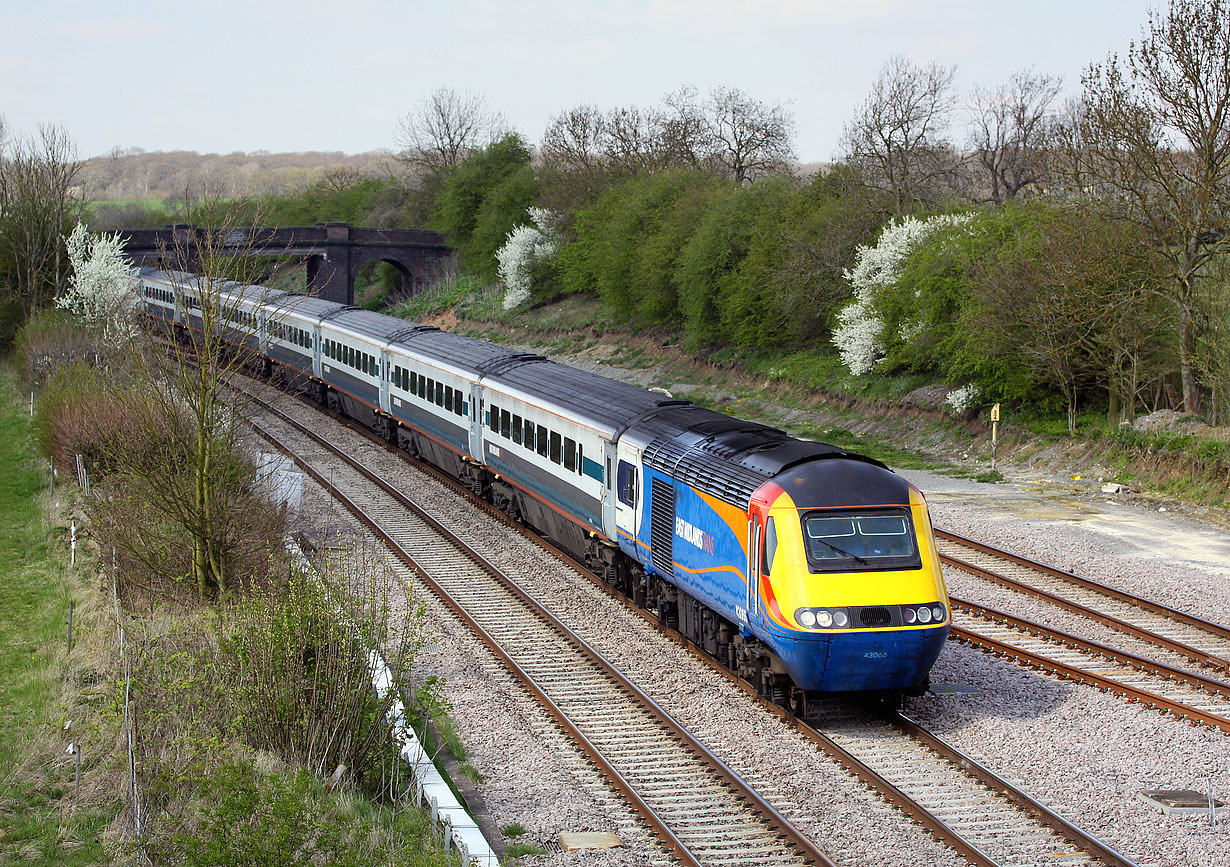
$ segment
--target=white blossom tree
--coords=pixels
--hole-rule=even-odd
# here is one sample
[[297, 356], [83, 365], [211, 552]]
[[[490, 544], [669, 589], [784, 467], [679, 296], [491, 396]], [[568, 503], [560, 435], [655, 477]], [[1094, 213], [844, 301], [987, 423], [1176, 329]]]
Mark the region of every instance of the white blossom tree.
[[68, 289], [54, 300], [56, 304], [101, 329], [103, 340], [114, 348], [126, 343], [133, 337], [137, 326], [135, 316], [138, 306], [137, 280], [135, 270], [123, 253], [123, 242], [118, 234], [93, 235], [80, 222], [65, 241], [72, 270]]
[[552, 261], [558, 249], [557, 216], [547, 209], [532, 207], [527, 211], [531, 224], [517, 226], [508, 234], [506, 242], [497, 252], [498, 272], [507, 289], [503, 303], [504, 309], [511, 310], [525, 303], [532, 297], [535, 273], [544, 265]]
[[944, 228], [961, 225], [972, 219], [970, 215], [939, 215], [923, 220], [907, 217], [886, 227], [874, 246], [860, 246], [856, 249], [854, 266], [843, 273], [854, 290], [854, 300], [838, 313], [839, 326], [833, 331], [832, 340], [848, 370], [855, 375], [866, 375], [885, 357], [882, 339], [884, 323], [875, 309], [876, 296], [883, 290], [895, 284], [912, 253], [925, 238]]

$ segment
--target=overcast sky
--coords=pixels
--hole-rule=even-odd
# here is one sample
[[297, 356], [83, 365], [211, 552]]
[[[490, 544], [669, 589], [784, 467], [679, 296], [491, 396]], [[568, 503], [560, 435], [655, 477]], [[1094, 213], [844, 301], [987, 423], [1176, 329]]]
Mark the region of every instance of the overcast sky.
[[977, 84], [992, 89], [1023, 67], [1062, 77], [1069, 92], [1076, 93], [1083, 68], [1127, 47], [1159, 3], [1142, 0], [644, 0], [638, 3], [585, 0], [284, 0], [148, 0], [0, 0], [0, 110], [13, 134], [30, 135], [42, 121], [63, 125], [85, 158], [119, 147], [208, 152], [337, 150], [352, 153], [393, 147], [396, 121], [438, 86], [480, 93], [534, 144], [552, 116], [576, 104], [652, 106], [680, 86], [736, 86], [761, 102], [790, 104], [797, 122], [796, 152], [803, 163], [836, 157], [842, 130], [891, 54], [956, 66], [961, 96]]

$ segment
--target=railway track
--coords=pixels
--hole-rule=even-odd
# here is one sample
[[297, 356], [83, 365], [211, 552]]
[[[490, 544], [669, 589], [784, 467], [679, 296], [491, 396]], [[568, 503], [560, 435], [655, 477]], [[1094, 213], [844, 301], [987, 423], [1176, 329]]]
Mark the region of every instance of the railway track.
[[[1112, 646], [950, 594], [954, 614], [953, 637], [996, 654], [1079, 683], [1086, 683], [1190, 722], [1207, 725], [1230, 733], [1230, 682], [1168, 663], [1155, 657], [1158, 648], [1224, 674], [1216, 653], [1226, 627], [964, 537], [938, 530], [944, 564], [1111, 627], [1127, 638]], [[1128, 619], [1120, 619], [1111, 612], [1123, 612]]]
[[1211, 726], [1230, 734], [1230, 684], [1168, 665], [1000, 611], [950, 596], [954, 612], [953, 635], [958, 639], [1029, 666], [1052, 672], [1063, 678], [1120, 694], [1132, 702], [1172, 714], [1180, 719]]
[[1165, 649], [1224, 674], [1230, 673], [1230, 628], [1100, 583], [947, 531], [936, 529], [935, 533], [942, 563], [1101, 623], [1140, 641]]
[[686, 865], [830, 865], [834, 863], [770, 804], [634, 684], [550, 612], [389, 483], [323, 438], [284, 416], [272, 420], [269, 413], [253, 423], [260, 433], [295, 460], [389, 546], [404, 566], [402, 578], [424, 581], [506, 666], [645, 821], [672, 855]]
[[[414, 506], [396, 491], [373, 492], [382, 482], [350, 460], [353, 482], [313, 473], [321, 483], [337, 488], [351, 511], [389, 529], [380, 531], [421, 572], [438, 586], [437, 592], [527, 686], [645, 819], [682, 863], [833, 863], [768, 804], [738, 780], [710, 753], [700, 771], [694, 757], [708, 753], [702, 745], [686, 743], [688, 736], [641, 691], [629, 685], [610, 686], [619, 676], [571, 630], [555, 621], [550, 638], [541, 637], [542, 623], [555, 620], [516, 586], [487, 564], [458, 566], [455, 553], [438, 563], [445, 543], [428, 540], [427, 525], [439, 539], [452, 536], [428, 517], [399, 515]], [[1131, 865], [1130, 861], [904, 717], [884, 721], [866, 713], [846, 713], [837, 720], [805, 722], [765, 703], [828, 754], [971, 863], [981, 865], [1037, 863]], [[299, 428], [274, 435], [287, 451], [322, 449], [320, 439], [283, 415], [280, 424]], [[490, 515], [506, 521], [502, 513], [478, 501]], [[453, 537], [446, 546], [455, 550], [463, 543]], [[429, 468], [418, 469], [440, 480], [440, 474]], [[714, 668], [735, 681], [732, 674], [714, 663]], [[371, 497], [387, 498], [369, 506]], [[590, 580], [606, 589], [595, 575]]]

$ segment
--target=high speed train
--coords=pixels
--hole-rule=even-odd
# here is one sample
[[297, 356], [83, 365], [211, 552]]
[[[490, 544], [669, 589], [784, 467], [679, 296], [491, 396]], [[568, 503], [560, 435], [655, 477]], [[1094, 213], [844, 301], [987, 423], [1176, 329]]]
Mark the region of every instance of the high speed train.
[[[610, 584], [758, 686], [763, 695], [797, 709], [821, 692], [874, 692], [890, 698], [922, 692], [949, 630], [950, 610], [925, 501], [919, 490], [878, 461], [529, 354], [416, 323], [313, 297], [239, 284], [217, 285], [202, 294], [195, 275], [145, 268], [139, 273], [143, 311], [178, 328], [201, 330], [204, 322], [257, 359], [267, 375], [368, 426], [404, 451], [449, 472], [471, 490], [575, 554]], [[223, 312], [202, 318], [202, 301]]]

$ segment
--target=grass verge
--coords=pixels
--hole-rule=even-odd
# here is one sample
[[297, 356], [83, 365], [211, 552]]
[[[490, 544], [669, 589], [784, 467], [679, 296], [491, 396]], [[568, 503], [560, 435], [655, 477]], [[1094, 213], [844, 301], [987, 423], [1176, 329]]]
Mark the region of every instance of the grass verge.
[[[65, 558], [65, 528], [49, 526], [43, 519], [42, 497], [48, 480], [34, 456], [26, 407], [17, 397], [14, 372], [7, 365], [0, 370], [0, 583], [5, 601], [0, 608], [0, 863], [75, 865], [107, 862], [102, 833], [120, 808], [118, 803], [105, 798], [79, 798], [74, 792], [74, 764], [65, 751], [67, 743], [82, 731], [64, 728], [75, 687], [90, 685], [91, 675], [71, 663], [66, 651], [67, 637], [66, 620], [70, 598], [80, 600]], [[87, 753], [87, 770], [97, 759]]]

